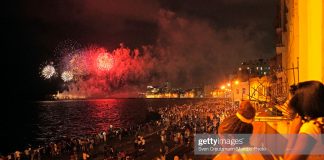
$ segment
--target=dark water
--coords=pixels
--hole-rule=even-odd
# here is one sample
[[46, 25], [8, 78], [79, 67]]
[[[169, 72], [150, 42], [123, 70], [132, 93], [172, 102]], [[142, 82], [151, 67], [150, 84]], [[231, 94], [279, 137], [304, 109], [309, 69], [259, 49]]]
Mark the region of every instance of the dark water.
[[195, 103], [200, 101], [203, 99], [100, 99], [96, 100], [64, 101], [48, 101], [25, 103], [20, 104], [20, 106], [11, 106], [11, 109], [7, 111], [7, 115], [1, 127], [0, 148], [0, 153], [5, 153], [15, 151], [17, 148], [21, 150], [29, 144], [34, 146], [55, 140], [65, 136], [82, 136], [90, 134], [95, 134], [107, 129], [111, 123], [115, 127], [124, 127], [144, 123], [148, 114], [148, 107], [165, 107], [189, 103]]

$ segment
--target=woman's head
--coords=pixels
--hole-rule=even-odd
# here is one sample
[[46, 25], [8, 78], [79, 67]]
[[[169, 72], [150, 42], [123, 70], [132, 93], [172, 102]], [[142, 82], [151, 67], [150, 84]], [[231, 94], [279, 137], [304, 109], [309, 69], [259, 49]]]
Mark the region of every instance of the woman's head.
[[303, 117], [308, 117], [312, 119], [319, 117], [324, 117], [324, 86], [321, 82], [315, 81], [304, 81], [306, 82], [302, 82], [297, 85], [293, 87], [293, 91], [291, 91], [293, 95], [289, 103], [289, 107], [298, 114]]
[[245, 101], [241, 102], [240, 106], [236, 115], [233, 115], [225, 119], [224, 120], [220, 125], [218, 130], [220, 134], [251, 134], [253, 131], [253, 127], [251, 123], [255, 115], [255, 110], [252, 106], [249, 101]]
[[253, 119], [255, 115], [256, 112], [252, 105], [249, 101], [242, 101], [239, 107], [237, 112], [243, 116], [244, 118], [249, 119]]

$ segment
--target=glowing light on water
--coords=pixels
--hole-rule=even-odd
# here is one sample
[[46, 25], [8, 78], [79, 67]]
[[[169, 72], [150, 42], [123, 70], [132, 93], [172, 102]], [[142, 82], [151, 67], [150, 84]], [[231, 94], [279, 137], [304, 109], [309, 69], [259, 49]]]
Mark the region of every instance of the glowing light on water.
[[51, 65], [47, 65], [43, 68], [42, 73], [42, 77], [46, 78], [44, 79], [49, 79], [56, 73], [55, 68]]
[[65, 82], [71, 81], [73, 78], [73, 73], [70, 71], [64, 71], [61, 75], [62, 80]]
[[98, 69], [102, 70], [106, 70], [109, 71], [113, 66], [114, 61], [112, 56], [110, 55], [107, 54], [109, 53], [101, 53], [103, 54], [99, 54], [97, 59], [97, 63]]

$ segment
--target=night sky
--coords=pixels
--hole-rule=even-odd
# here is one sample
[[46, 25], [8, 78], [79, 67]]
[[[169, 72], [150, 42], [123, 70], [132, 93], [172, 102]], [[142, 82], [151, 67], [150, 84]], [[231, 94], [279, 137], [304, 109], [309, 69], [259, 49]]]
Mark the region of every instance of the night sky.
[[[158, 50], [169, 50], [165, 57], [170, 58], [170, 63], [166, 64], [165, 71], [169, 81], [175, 86], [186, 87], [221, 82], [225, 75], [230, 72], [244, 60], [263, 58], [268, 58], [275, 55], [275, 0], [224, 0], [204, 1], [188, 0], [184, 1], [176, 0], [165, 0], [161, 1], [147, 0], [120, 0], [116, 1], [106, 0], [67, 0], [63, 1], [43, 0], [28, 0], [5, 5], [3, 12], [4, 35], [3, 68], [3, 75], [7, 89], [3, 90], [8, 96], [7, 100], [18, 99], [34, 100], [41, 99], [47, 94], [55, 92], [59, 86], [57, 80], [44, 81], [39, 75], [41, 63], [54, 57], [53, 52], [59, 43], [68, 39], [75, 41], [84, 46], [95, 44], [112, 50], [118, 47], [121, 42], [131, 49], [140, 48], [144, 45], [152, 45], [159, 49], [153, 54], [160, 54]], [[186, 72], [184, 66], [190, 66]], [[185, 80], [187, 86], [181, 86]], [[176, 61], [177, 65], [173, 65]]]

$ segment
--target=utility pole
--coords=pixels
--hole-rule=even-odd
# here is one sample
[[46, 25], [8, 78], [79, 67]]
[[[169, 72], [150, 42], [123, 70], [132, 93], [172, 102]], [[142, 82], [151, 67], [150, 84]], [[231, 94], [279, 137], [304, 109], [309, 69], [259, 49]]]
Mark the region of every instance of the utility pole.
[[251, 70], [249, 68], [248, 75], [248, 99], [250, 102], [250, 78]]
[[233, 83], [233, 78], [231, 81], [231, 85], [232, 99], [232, 103], [233, 111], [235, 107], [234, 102], [234, 96]]

